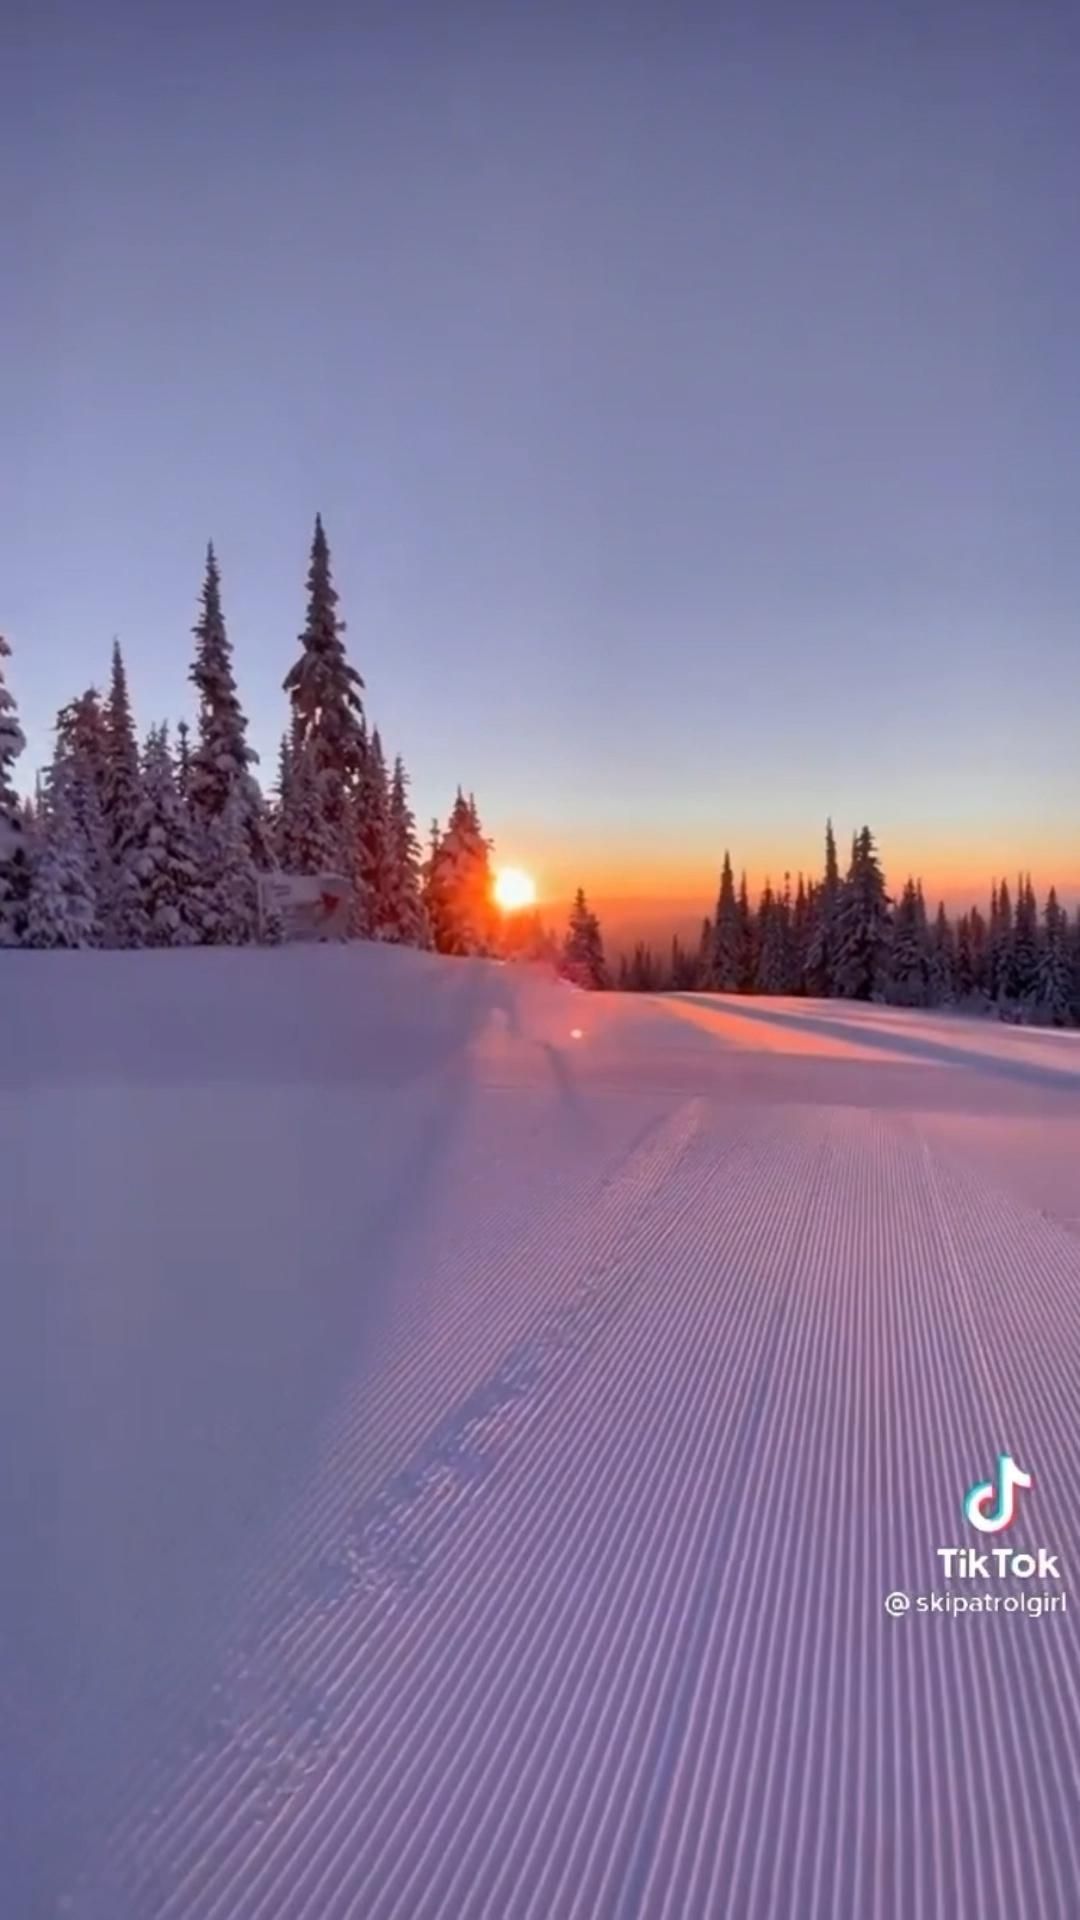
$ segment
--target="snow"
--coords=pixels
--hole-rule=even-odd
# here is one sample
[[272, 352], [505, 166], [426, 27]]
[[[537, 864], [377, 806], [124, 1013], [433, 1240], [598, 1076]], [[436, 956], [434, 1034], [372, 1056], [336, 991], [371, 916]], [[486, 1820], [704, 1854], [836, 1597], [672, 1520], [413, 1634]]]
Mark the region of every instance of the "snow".
[[1008, 1541], [1079, 1562], [1080, 1039], [891, 1008], [571, 992], [536, 971], [374, 947], [0, 955], [0, 1206], [4, 1259], [0, 1871], [5, 1915], [100, 1920], [675, 1920], [1071, 1913], [1080, 1865], [1078, 1664], [1070, 1615], [888, 1619], [886, 1593], [940, 1590], [936, 1547], [963, 1541], [962, 1492], [1007, 1449], [1036, 1477]]

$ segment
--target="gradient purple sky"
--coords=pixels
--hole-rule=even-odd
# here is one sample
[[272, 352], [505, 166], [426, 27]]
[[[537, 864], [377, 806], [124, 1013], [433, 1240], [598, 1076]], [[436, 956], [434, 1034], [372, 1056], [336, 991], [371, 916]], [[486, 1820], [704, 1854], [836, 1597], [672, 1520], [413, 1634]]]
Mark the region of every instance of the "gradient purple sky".
[[280, 681], [296, 651], [312, 515], [324, 513], [353, 654], [389, 748], [406, 754], [421, 822], [471, 785], [502, 858], [534, 867], [545, 893], [711, 898], [723, 845], [754, 874], [817, 864], [826, 812], [844, 837], [868, 817], [896, 881], [910, 863], [951, 894], [1021, 865], [1080, 889], [1080, 56], [1075, 12], [1063, 6], [492, 6], [171, 7], [8, 2], [0, 29], [0, 193], [4, 197], [0, 622], [16, 649], [10, 673], [31, 741], [23, 777], [45, 759], [56, 706], [105, 671], [113, 633], [123, 640], [140, 724], [189, 710], [190, 635], [207, 536], [217, 542], [240, 687], [268, 779], [285, 713]]

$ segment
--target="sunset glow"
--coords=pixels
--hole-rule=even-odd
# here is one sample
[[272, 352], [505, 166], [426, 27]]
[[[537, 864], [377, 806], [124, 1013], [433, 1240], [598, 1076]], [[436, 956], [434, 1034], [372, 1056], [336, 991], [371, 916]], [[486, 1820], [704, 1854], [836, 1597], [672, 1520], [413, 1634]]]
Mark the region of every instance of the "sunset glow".
[[496, 902], [506, 913], [534, 906], [536, 899], [536, 888], [532, 877], [520, 869], [504, 868], [497, 873], [494, 890]]

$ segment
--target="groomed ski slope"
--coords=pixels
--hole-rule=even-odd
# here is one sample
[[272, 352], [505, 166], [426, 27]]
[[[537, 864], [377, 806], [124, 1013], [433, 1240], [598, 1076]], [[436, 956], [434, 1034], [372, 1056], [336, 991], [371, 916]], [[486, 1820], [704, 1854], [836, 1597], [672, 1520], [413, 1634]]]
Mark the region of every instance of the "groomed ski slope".
[[[0, 1216], [3, 1226], [0, 1890], [11, 1920], [896, 1920], [1075, 1917], [1080, 1883], [1080, 1038], [836, 1004], [585, 996], [526, 970], [373, 949], [0, 956]], [[1054, 1551], [1072, 1613], [887, 1617], [885, 1595], [944, 1592], [938, 1546]], [[1036, 1476], [1009, 1534], [987, 1543], [963, 1523], [962, 1496], [1003, 1450]], [[1019, 1593], [1025, 1582], [953, 1581], [953, 1592]]]

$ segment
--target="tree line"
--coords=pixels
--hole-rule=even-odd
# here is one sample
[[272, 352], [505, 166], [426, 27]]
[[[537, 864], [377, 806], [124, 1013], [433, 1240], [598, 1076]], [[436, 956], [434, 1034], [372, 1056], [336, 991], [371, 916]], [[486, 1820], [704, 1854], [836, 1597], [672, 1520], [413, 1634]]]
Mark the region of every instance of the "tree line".
[[463, 954], [494, 952], [499, 937], [490, 870], [491, 849], [472, 796], [458, 791], [445, 826], [433, 820], [425, 856], [419, 844], [403, 758], [388, 761], [378, 729], [367, 724], [362, 676], [347, 658], [325, 531], [317, 516], [307, 577], [307, 611], [297, 657], [284, 678], [289, 723], [281, 742], [276, 787], [266, 795], [258, 785], [223, 612], [220, 569], [212, 544], [208, 549], [189, 675], [197, 696], [196, 725], [152, 725], [140, 743], [136, 732], [122, 651], [114, 642], [108, 693], [90, 687], [58, 713], [52, 757], [32, 800], [19, 800], [12, 770], [26, 743], [4, 671], [11, 649], [0, 637], [0, 945], [38, 948], [233, 945], [280, 937], [280, 927], [259, 918], [259, 873], [335, 873], [350, 881], [350, 936]]
[[1040, 906], [1029, 876], [1021, 875], [1013, 889], [1005, 878], [993, 885], [987, 913], [974, 906], [953, 919], [941, 902], [931, 915], [920, 879], [909, 877], [895, 901], [888, 893], [874, 837], [866, 825], [854, 836], [847, 871], [841, 875], [832, 822], [827, 823], [823, 874], [807, 882], [800, 873], [794, 891], [788, 875], [780, 892], [768, 882], [752, 906], [744, 873], [737, 888], [729, 854], [725, 852], [716, 909], [704, 922], [697, 948], [687, 948], [676, 938], [663, 956], [642, 944], [621, 960], [616, 983], [623, 990], [803, 995], [889, 1003], [909, 1007], [956, 1007], [994, 1011], [1004, 1018], [1063, 1027], [1080, 1024], [1080, 918], [1071, 921], [1052, 886]]

